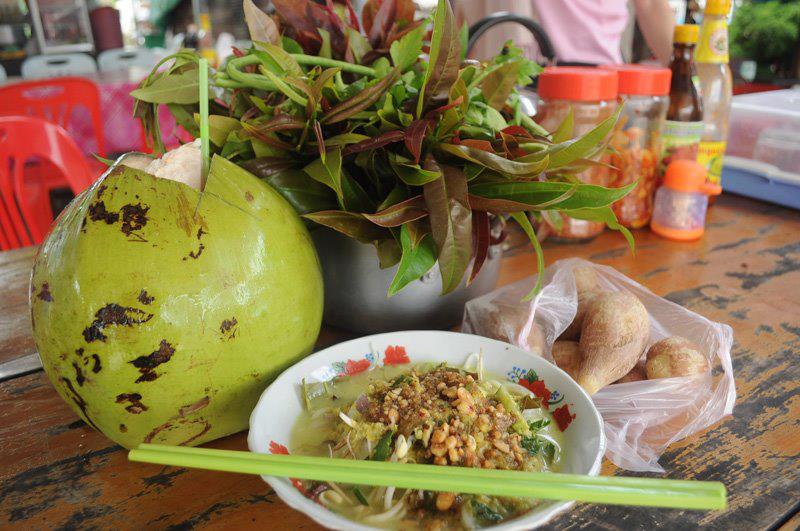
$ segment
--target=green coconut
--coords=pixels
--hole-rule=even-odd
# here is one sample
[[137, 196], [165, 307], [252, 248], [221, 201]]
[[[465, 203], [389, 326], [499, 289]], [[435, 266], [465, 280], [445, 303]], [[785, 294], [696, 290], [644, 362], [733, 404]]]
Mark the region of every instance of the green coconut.
[[84, 421], [128, 449], [143, 442], [194, 445], [246, 429], [250, 413], [262, 391], [281, 371], [311, 352], [321, 325], [323, 287], [318, 259], [305, 226], [289, 204], [269, 186], [224, 158], [214, 157], [204, 194], [183, 184], [117, 164], [66, 208], [37, 255], [31, 281], [31, 313], [34, 337], [46, 372], [60, 395]]

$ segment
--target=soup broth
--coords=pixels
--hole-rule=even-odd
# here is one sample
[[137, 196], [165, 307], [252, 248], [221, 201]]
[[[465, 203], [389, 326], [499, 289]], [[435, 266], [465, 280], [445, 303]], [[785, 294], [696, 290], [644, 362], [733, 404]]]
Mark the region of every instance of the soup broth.
[[[558, 471], [561, 460], [562, 435], [546, 408], [524, 388], [491, 376], [443, 365], [417, 364], [378, 368], [353, 376], [303, 387], [307, 407], [293, 428], [290, 444], [293, 454], [331, 457], [531, 471]], [[535, 500], [350, 485], [304, 481], [303, 487], [307, 495], [332, 510], [362, 524], [389, 529], [469, 529], [489, 526], [517, 517], [537, 506]]]

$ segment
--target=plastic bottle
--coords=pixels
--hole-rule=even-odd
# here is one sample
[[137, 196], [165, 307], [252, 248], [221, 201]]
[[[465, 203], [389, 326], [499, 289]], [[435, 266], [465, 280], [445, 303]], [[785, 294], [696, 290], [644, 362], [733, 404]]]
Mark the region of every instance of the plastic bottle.
[[698, 25], [677, 25], [674, 31], [673, 53], [670, 68], [672, 72], [670, 86], [670, 99], [666, 119], [662, 133], [662, 148], [659, 167], [661, 176], [669, 163], [674, 160], [696, 160], [703, 127], [701, 99], [694, 81], [696, 74], [693, 57], [698, 35]]
[[707, 172], [704, 166], [694, 161], [686, 160], [677, 160], [670, 163], [665, 174], [663, 185], [656, 191], [654, 210], [650, 226], [655, 233], [666, 238], [681, 241], [688, 241], [700, 238], [704, 234], [706, 213], [709, 197], [721, 193], [719, 185], [707, 182]]
[[725, 151], [728, 133], [732, 94], [732, 73], [729, 65], [727, 16], [731, 7], [731, 0], [707, 0], [695, 60], [702, 98], [704, 127], [698, 151], [698, 161], [708, 169], [708, 181], [719, 185], [722, 169], [722, 158]]

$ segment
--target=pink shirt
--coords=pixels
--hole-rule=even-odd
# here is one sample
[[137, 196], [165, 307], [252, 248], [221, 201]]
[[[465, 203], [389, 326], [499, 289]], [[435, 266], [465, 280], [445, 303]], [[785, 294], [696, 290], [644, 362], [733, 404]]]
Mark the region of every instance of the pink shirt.
[[595, 64], [622, 63], [621, 47], [621, 36], [628, 22], [627, 0], [532, 0], [540, 22], [553, 44], [559, 61], [591, 63]]

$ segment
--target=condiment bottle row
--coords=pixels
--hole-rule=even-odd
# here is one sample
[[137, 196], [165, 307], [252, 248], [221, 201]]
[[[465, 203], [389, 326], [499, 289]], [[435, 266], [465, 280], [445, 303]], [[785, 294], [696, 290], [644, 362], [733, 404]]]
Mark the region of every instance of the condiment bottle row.
[[[680, 25], [675, 28], [673, 54], [670, 68], [645, 65], [609, 65], [598, 67], [546, 67], [539, 78], [537, 111], [535, 120], [552, 132], [572, 113], [574, 126], [573, 136], [583, 135], [612, 114], [620, 104], [624, 107], [609, 142], [610, 150], [598, 154], [597, 161], [576, 175], [584, 183], [615, 187], [637, 183], [632, 192], [612, 206], [620, 223], [630, 229], [648, 226], [652, 217], [656, 192], [670, 163], [677, 160], [699, 162], [709, 186], [701, 186], [703, 198], [712, 189], [717, 193], [726, 138], [731, 86], [727, 55], [727, 29], [725, 18], [730, 9], [730, 0], [708, 0], [702, 29], [695, 25]], [[603, 223], [569, 218], [561, 214], [562, 222], [547, 221], [554, 240], [586, 241], [603, 232]], [[692, 165], [678, 165], [671, 172], [673, 186], [678, 181], [677, 172], [689, 171], [693, 188], [700, 172]], [[693, 57], [699, 34], [698, 68]], [[662, 209], [662, 214], [676, 212], [680, 209]]]

